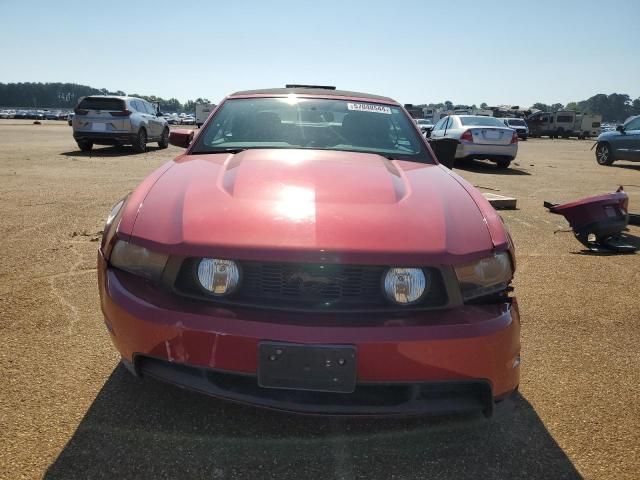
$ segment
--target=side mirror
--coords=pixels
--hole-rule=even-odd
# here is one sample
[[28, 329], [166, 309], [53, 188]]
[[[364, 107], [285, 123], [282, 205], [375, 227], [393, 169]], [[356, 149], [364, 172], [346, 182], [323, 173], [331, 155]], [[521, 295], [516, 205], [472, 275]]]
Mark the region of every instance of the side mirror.
[[621, 132], [619, 133], [624, 133], [625, 129], [623, 125], [617, 125], [616, 127], [616, 131]]
[[172, 145], [183, 148], [187, 148], [189, 146], [193, 139], [194, 134], [193, 130], [183, 129], [177, 129], [170, 132], [169, 137], [169, 143]]
[[431, 137], [432, 129], [426, 129], [424, 133], [425, 133], [426, 138], [430, 138]]

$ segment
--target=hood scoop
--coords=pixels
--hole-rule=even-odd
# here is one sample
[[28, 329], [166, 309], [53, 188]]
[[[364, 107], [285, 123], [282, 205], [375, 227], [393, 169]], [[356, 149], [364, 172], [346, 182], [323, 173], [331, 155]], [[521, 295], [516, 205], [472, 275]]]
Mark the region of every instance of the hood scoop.
[[[409, 194], [409, 189], [401, 173], [393, 162], [377, 154], [351, 153], [346, 159], [344, 152], [291, 149], [250, 149], [228, 157], [220, 174], [218, 185], [225, 193], [237, 199], [248, 198], [270, 202], [296, 202], [367, 204], [387, 204], [399, 202]], [[362, 178], [362, 182], [353, 182], [354, 178]]]

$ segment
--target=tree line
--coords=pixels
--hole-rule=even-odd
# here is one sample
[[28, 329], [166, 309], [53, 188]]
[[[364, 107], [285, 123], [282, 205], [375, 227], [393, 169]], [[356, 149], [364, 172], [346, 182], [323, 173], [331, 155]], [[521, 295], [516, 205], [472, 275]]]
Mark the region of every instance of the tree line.
[[[61, 108], [70, 109], [74, 108], [81, 97], [89, 95], [126, 95], [122, 90], [112, 91], [71, 83], [47, 83], [25, 82], [23, 83], [0, 83], [0, 106], [6, 107], [41, 108]], [[608, 122], [621, 121], [632, 115], [640, 115], [640, 97], [633, 100], [626, 94], [613, 93], [608, 95], [604, 94], [597, 94], [585, 100], [576, 102], [570, 102], [565, 105], [558, 103], [549, 105], [539, 102], [534, 104], [529, 108], [546, 111], [573, 110], [584, 113], [599, 114], [603, 116], [603, 120]], [[196, 103], [211, 103], [208, 99], [199, 98], [182, 103], [175, 98], [166, 99], [152, 95], [142, 95], [134, 93], [129, 95], [137, 97], [153, 102], [159, 102], [161, 111], [166, 112], [194, 112]], [[448, 110], [459, 108], [477, 108], [475, 104], [470, 106], [454, 104], [450, 99], [444, 102], [418, 105], [422, 107], [441, 108]], [[484, 102], [479, 105], [482, 110], [489, 107]]]
[[[571, 110], [589, 114], [598, 114], [603, 116], [603, 121], [610, 122], [620, 122], [633, 115], [640, 115], [640, 97], [633, 100], [628, 94], [623, 94], [613, 93], [608, 95], [604, 94], [597, 94], [585, 100], [576, 102], [570, 102], [565, 105], [561, 103], [547, 104], [539, 102], [535, 103], [529, 108], [524, 107], [523, 110], [540, 110], [548, 112], [554, 112], [562, 110]], [[448, 99], [444, 102], [419, 105], [419, 107], [437, 108], [442, 108], [448, 110], [458, 109], [477, 108], [475, 104], [470, 106], [466, 105], [455, 104]], [[480, 104], [480, 109], [486, 109], [491, 108], [484, 102]]]
[[[76, 106], [80, 98], [90, 95], [116, 95], [125, 96], [125, 92], [119, 90], [111, 91], [103, 88], [99, 89], [88, 86], [71, 83], [47, 83], [25, 82], [23, 83], [0, 83], [0, 106], [22, 108], [49, 108], [72, 109]], [[166, 99], [152, 95], [142, 95], [133, 93], [128, 95], [147, 100], [151, 102], [159, 102], [161, 112], [194, 112], [196, 103], [211, 103], [208, 99], [199, 98], [182, 103], [175, 98]]]

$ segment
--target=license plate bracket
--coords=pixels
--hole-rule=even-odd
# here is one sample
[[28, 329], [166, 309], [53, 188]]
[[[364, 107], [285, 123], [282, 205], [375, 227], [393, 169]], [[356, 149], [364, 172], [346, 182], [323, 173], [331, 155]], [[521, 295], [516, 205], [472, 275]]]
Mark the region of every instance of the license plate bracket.
[[258, 383], [260, 387], [268, 388], [302, 390], [325, 392], [351, 393], [355, 390], [357, 366], [357, 360], [356, 347], [349, 345], [310, 345], [263, 341], [259, 343]]

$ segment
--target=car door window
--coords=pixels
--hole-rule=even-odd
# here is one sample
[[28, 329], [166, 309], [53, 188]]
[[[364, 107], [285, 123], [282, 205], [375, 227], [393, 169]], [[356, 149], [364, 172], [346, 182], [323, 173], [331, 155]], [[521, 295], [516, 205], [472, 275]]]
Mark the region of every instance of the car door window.
[[640, 117], [639, 117], [632, 120], [625, 125], [625, 131], [633, 131], [640, 130]]
[[446, 132], [447, 131], [450, 130], [454, 124], [453, 122], [453, 118], [452, 117], [448, 117], [447, 120], [447, 122], [444, 128]]
[[137, 100], [134, 100], [131, 102], [135, 110], [140, 113], [146, 113], [146, 111], [141, 101]]

